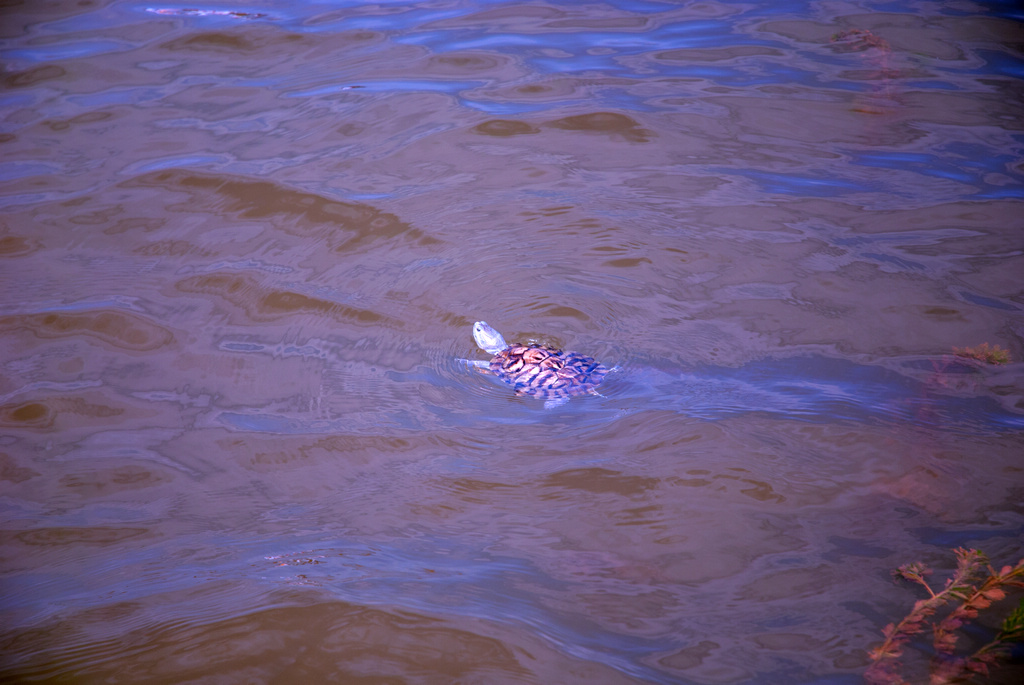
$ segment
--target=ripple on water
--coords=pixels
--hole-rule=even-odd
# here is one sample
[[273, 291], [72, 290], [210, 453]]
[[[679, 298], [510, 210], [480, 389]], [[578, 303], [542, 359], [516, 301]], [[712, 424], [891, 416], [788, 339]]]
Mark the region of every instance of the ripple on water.
[[[1020, 558], [1021, 367], [952, 359], [951, 349], [998, 343], [1019, 359], [1019, 22], [1006, 11], [937, 3], [868, 12], [802, 3], [550, 3], [275, 3], [274, 10], [28, 2], [6, 8], [0, 227], [0, 487], [5, 615], [3, 676], [10, 680], [301, 681], [408, 679], [443, 682], [643, 683], [856, 681], [872, 641], [915, 598], [884, 580], [892, 567], [919, 559], [949, 570], [934, 546], [979, 545], [996, 560]], [[598, 390], [552, 410], [459, 360], [486, 361], [470, 330], [485, 319], [512, 341], [548, 343], [617, 367]]]

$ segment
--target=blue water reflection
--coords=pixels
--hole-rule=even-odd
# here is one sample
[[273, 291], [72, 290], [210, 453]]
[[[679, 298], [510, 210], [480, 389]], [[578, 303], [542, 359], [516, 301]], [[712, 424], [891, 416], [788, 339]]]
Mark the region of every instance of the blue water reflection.
[[984, 179], [987, 174], [1013, 174], [1013, 166], [1017, 160], [1015, 156], [995, 151], [984, 145], [955, 142], [942, 146], [936, 146], [934, 153], [917, 153], [872, 151], [848, 152], [852, 164], [864, 166], [906, 171], [927, 176], [946, 179], [973, 186], [979, 190], [977, 199], [987, 199], [1017, 197], [1024, 198], [1024, 188], [1011, 186], [1007, 187], [996, 187]]
[[[402, 406], [401, 394], [386, 402], [387, 409], [376, 411], [367, 423], [350, 415], [314, 419], [300, 414], [219, 411], [216, 419], [234, 430], [287, 434], [346, 432], [373, 433], [382, 430], [416, 431], [461, 427], [481, 427], [488, 422], [534, 424], [566, 412], [578, 415], [575, 431], [583, 431], [621, 416], [642, 412], [670, 410], [691, 418], [711, 421], [743, 416], [765, 416], [781, 420], [840, 425], [849, 421], [857, 424], [914, 426], [941, 433], [990, 434], [1024, 429], [1024, 415], [1008, 410], [979, 387], [974, 392], [948, 389], [948, 379], [964, 379], [980, 385], [985, 375], [967, 362], [926, 360], [904, 363], [899, 370], [819, 355], [761, 359], [734, 367], [694, 364], [671, 367], [663, 360], [633, 360], [629, 368], [609, 375], [601, 389], [606, 398], [582, 398], [552, 412], [543, 411], [541, 404], [526, 397], [511, 411], [503, 404], [498, 415], [490, 408], [467, 409], [465, 403], [475, 401], [471, 386], [479, 374], [465, 368], [447, 376], [427, 365], [408, 372], [388, 371], [385, 376], [397, 389], [406, 385], [445, 388], [455, 405], [424, 404], [419, 411]], [[265, 346], [250, 342], [224, 341], [221, 349], [238, 352], [328, 359], [333, 356], [329, 345]], [[511, 392], [496, 379], [479, 390], [497, 401]]]
[[739, 169], [727, 170], [713, 166], [712, 170], [719, 173], [744, 177], [755, 182], [763, 192], [790, 195], [821, 197], [836, 197], [851, 193], [865, 193], [880, 190], [882, 186], [878, 184], [870, 184], [830, 177], [830, 174], [823, 170], [820, 176], [815, 177], [792, 174]]
[[[602, 682], [579, 674], [595, 664], [624, 682], [857, 683], [874, 636], [916, 597], [892, 589], [888, 569], [959, 544], [1020, 551], [1021, 363], [987, 364], [949, 352], [988, 340], [1021, 350], [1018, 204], [1024, 195], [1018, 91], [1024, 68], [1008, 17], [1023, 17], [1015, 3], [860, 2], [420, 1], [166, 5], [116, 1], [98, 4], [23, 3], [4, 44], [3, 144], [3, 290], [0, 467], [5, 618], [0, 637], [45, 679], [113, 681], [94, 668], [141, 675], [182, 655], [200, 665], [192, 680], [242, 681], [278, 637], [252, 617], [267, 606], [365, 607], [424, 619], [417, 659], [443, 625], [569, 675], [549, 682]], [[598, 390], [552, 410], [457, 360], [486, 358], [467, 334], [476, 317], [622, 366]], [[385, 646], [367, 661], [413, 679], [448, 680]], [[283, 663], [328, 650], [322, 634], [301, 626]], [[521, 672], [487, 665], [462, 681], [512, 680]], [[233, 621], [250, 641], [217, 638], [216, 624]], [[203, 659], [200, 648], [237, 653], [239, 666]], [[309, 682], [328, 681], [341, 670], [323, 660]], [[189, 681], [188, 666], [175, 665], [166, 682]]]

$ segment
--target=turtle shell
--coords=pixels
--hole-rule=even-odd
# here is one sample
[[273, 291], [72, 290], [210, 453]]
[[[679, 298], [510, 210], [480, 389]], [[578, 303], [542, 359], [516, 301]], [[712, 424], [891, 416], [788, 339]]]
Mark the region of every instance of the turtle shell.
[[518, 393], [547, 400], [565, 398], [591, 392], [601, 383], [608, 372], [607, 368], [592, 358], [576, 352], [569, 352], [535, 344], [531, 345], [512, 345], [496, 354], [490, 362], [490, 369], [497, 377], [515, 388]]

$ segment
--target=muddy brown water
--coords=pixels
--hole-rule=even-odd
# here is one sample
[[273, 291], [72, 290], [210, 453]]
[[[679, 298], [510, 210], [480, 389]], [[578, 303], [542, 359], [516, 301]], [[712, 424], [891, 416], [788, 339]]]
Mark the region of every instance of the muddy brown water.
[[[4, 7], [0, 107], [0, 590], [0, 673], [7, 682], [142, 683], [858, 683], [886, 624], [901, 617], [921, 593], [891, 583], [890, 569], [924, 560], [944, 579], [957, 546], [979, 547], [1001, 565], [1023, 557], [1024, 261], [1020, 20], [1007, 5], [962, 3], [280, 3], [182, 6], [116, 2], [33, 3]], [[593, 395], [550, 410], [459, 361], [487, 359], [470, 337], [473, 321], [486, 320], [512, 339], [579, 350], [617, 368]], [[986, 364], [953, 354], [986, 342], [1009, 351], [1010, 364]], [[1020, 659], [991, 682], [1018, 682]], [[924, 642], [907, 650], [914, 669], [927, 654]]]

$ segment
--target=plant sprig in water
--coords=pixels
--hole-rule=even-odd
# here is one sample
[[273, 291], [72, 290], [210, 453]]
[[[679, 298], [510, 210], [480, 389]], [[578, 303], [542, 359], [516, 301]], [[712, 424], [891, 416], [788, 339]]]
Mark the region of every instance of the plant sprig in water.
[[[1024, 599], [1006, 618], [995, 638], [972, 653], [957, 655], [958, 629], [977, 617], [979, 611], [1006, 597], [1005, 587], [1024, 587], [1024, 558], [1014, 566], [1005, 566], [997, 572], [990, 564], [986, 556], [978, 550], [959, 548], [953, 550], [957, 558], [957, 568], [942, 590], [936, 593], [925, 579], [932, 572], [924, 565], [917, 562], [900, 566], [893, 574], [896, 578], [920, 584], [929, 594], [929, 598], [917, 601], [909, 614], [898, 623], [890, 624], [883, 630], [884, 643], [869, 652], [872, 663], [865, 675], [868, 682], [877, 685], [908, 685], [901, 673], [902, 665], [899, 660], [907, 643], [931, 624], [934, 654], [930, 666], [929, 685], [936, 685], [967, 681], [975, 675], [987, 675], [990, 667], [1001, 657], [1008, 653], [1010, 644], [1024, 640]], [[947, 603], [954, 607], [941, 620], [934, 614]], [[982, 581], [981, 576], [986, 569], [989, 576]]]
[[988, 364], [997, 365], [1008, 364], [1010, 360], [1009, 352], [998, 345], [990, 345], [986, 342], [976, 346], [960, 348], [958, 346], [953, 348], [954, 354], [959, 357], [977, 360]]

